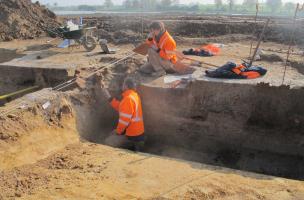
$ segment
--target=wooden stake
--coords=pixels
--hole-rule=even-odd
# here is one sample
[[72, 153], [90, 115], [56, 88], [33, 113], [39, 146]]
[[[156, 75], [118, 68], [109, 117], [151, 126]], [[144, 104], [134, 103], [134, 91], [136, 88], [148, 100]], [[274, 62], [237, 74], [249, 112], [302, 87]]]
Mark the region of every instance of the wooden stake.
[[296, 8], [293, 20], [293, 31], [290, 38], [289, 47], [287, 53], [287, 55], [285, 63], [284, 72], [282, 81], [282, 85], [284, 84], [286, 73], [288, 62], [289, 58], [292, 45], [294, 40], [296, 29], [296, 22], [297, 14], [300, 9], [300, 4], [298, 3]]
[[265, 25], [261, 34], [258, 42], [253, 55], [250, 61], [249, 66], [250, 67], [251, 67], [253, 63], [256, 56], [258, 50], [260, 46], [262, 40], [264, 36], [266, 28], [267, 28], [270, 21], [269, 17]]
[[[257, 18], [259, 10], [259, 5], [258, 0], [257, 0], [256, 7], [255, 23], [254, 33], [256, 33], [257, 22]], [[251, 43], [249, 57], [251, 56], [253, 44], [253, 40], [252, 38]]]

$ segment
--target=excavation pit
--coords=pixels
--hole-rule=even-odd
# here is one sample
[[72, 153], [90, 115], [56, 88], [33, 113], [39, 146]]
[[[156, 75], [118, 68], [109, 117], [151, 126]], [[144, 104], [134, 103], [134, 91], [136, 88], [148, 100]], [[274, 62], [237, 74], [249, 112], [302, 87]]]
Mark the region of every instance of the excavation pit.
[[[71, 79], [75, 74], [75, 67], [68, 66], [64, 64], [60, 64], [50, 63], [44, 59], [52, 56], [58, 53], [50, 51], [32, 52], [28, 52], [23, 54], [19, 54], [14, 50], [3, 50], [5, 55], [0, 57], [0, 68], [1, 72], [0, 77], [0, 96], [9, 94], [35, 86], [38, 88], [42, 88], [53, 87]], [[0, 99], [0, 105], [17, 98], [27, 93], [23, 92], [6, 99]]]
[[[161, 87], [151, 84], [143, 84], [139, 89], [142, 99], [147, 140], [144, 152], [174, 158], [230, 168], [295, 179], [303, 180], [304, 176], [303, 166], [304, 162], [304, 107], [302, 102], [304, 95], [304, 89], [290, 89], [286, 87], [277, 87], [266, 84], [248, 84], [209, 82], [201, 80], [195, 82], [186, 88], [178, 88], [174, 89]], [[91, 142], [103, 144], [105, 139], [114, 128], [118, 117], [97, 89], [94, 93], [93, 100], [87, 101], [71, 98], [77, 114], [77, 126], [80, 135]]]

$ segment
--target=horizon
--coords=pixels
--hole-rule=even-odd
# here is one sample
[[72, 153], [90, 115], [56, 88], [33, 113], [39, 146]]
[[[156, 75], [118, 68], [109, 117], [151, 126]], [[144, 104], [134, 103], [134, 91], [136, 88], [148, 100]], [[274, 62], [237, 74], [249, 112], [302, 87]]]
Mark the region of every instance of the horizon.
[[[58, 6], [68, 6], [89, 5], [103, 5], [104, 1], [105, 0], [75, 0], [72, 2], [69, 0], [40, 0], [39, 2], [42, 4], [49, 4], [54, 5], [52, 4], [57, 3]], [[198, 0], [179, 0], [180, 4], [198, 4], [196, 3], [205, 4], [214, 4], [214, 0], [206, 0], [202, 1]], [[294, 3], [299, 3], [303, 4], [304, 2], [304, 0], [282, 0], [283, 3], [291, 2]], [[122, 5], [122, 2], [125, 0], [112, 0], [112, 2], [116, 5]], [[243, 2], [243, 0], [236, 0], [236, 3], [239, 4]], [[261, 1], [259, 2], [262, 3], [266, 2], [266, 0], [265, 0]], [[34, 2], [36, 2], [36, 0], [31, 0]], [[228, 2], [224, 1], [222, 2], [226, 3]]]

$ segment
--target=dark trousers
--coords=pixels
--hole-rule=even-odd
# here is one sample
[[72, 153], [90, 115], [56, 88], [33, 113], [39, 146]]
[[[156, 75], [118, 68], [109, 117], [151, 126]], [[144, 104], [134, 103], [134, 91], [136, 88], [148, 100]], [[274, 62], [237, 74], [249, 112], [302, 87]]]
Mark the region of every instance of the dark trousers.
[[145, 141], [144, 142], [144, 137], [143, 135], [139, 137], [128, 137], [124, 135], [111, 134], [110, 136], [105, 139], [105, 144], [116, 148], [122, 148], [134, 151], [142, 151], [144, 147]]

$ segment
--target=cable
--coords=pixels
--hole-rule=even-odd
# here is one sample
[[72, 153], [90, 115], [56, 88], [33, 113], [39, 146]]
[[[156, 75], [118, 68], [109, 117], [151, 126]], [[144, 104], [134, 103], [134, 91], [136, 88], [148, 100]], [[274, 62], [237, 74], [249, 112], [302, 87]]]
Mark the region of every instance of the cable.
[[[65, 85], [67, 84], [69, 86], [73, 84], [76, 80], [76, 78], [72, 78], [74, 79], [69, 80], [58, 85], [52, 88], [54, 90], [58, 90], [58, 88], [60, 88]], [[113, 65], [116, 61], [117, 63], [117, 60], [109, 63], [107, 64], [109, 65]], [[107, 68], [105, 67], [109, 67], [107, 65], [105, 66], [100, 67], [100, 69], [102, 69]], [[128, 53], [127, 51], [127, 54], [132, 52], [133, 51], [129, 51]], [[119, 54], [118, 54], [119, 56], [123, 54]], [[99, 69], [97, 70], [96, 71], [100, 70]], [[124, 54], [126, 53], [122, 53]]]
[[[111, 66], [116, 64], [130, 57], [131, 57], [137, 53], [132, 52], [134, 53], [129, 54], [126, 56], [112, 63], [111, 63], [108, 65], [101, 68], [86, 76], [85, 79], [86, 79], [94, 75], [100, 71]], [[76, 79], [75, 77], [74, 80], [72, 79], [74, 81], [68, 81], [71, 82], [63, 86], [56, 89], [58, 91], [59, 91], [75, 83]]]

